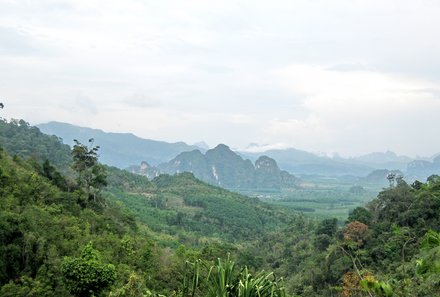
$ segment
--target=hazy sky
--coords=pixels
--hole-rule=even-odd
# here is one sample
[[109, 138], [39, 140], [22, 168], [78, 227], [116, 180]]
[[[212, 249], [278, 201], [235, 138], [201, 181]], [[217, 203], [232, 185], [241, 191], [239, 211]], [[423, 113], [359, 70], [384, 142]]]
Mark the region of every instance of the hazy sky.
[[132, 0], [82, 0], [62, 1], [40, 0], [0, 0], [0, 102], [6, 104], [0, 115], [5, 118], [23, 118], [33, 124], [51, 121], [60, 121], [118, 132], [130, 132], [145, 138], [193, 143], [202, 140], [213, 146], [221, 142], [236, 148], [246, 148], [250, 142], [275, 147], [293, 147], [316, 152], [337, 153], [348, 156], [389, 149], [401, 154], [428, 156], [440, 152], [440, 138], [436, 132], [440, 125], [440, 1], [342, 0], [202, 1]]

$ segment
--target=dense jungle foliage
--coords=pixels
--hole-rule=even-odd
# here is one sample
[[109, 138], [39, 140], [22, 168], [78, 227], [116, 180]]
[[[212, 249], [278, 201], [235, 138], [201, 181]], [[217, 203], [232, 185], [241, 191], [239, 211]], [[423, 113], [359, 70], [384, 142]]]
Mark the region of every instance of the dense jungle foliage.
[[418, 181], [409, 185], [401, 178], [363, 207], [354, 208], [346, 222], [339, 222], [335, 219], [315, 220], [201, 182], [189, 174], [173, 176], [164, 175], [152, 180], [99, 164], [98, 159], [99, 148], [78, 142], [70, 151], [55, 138], [43, 134], [23, 121], [1, 121], [0, 127], [0, 296], [260, 296], [440, 296], [440, 177], [432, 176], [424, 183]]

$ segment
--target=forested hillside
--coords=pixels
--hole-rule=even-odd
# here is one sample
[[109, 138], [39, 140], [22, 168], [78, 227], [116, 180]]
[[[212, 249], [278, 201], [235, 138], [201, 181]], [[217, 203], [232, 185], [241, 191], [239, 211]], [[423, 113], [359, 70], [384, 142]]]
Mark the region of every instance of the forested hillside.
[[[184, 263], [188, 260], [206, 259], [208, 265], [218, 257], [226, 258], [228, 252], [233, 253], [233, 258], [238, 258], [239, 245], [271, 228], [286, 225], [289, 215], [253, 199], [210, 186], [195, 179], [192, 175], [162, 176], [151, 182], [147, 178], [114, 168], [105, 167], [96, 162], [98, 148], [91, 142], [89, 146], [77, 142], [72, 151], [73, 158], [70, 162], [73, 176], [64, 177], [50, 162], [51, 155], [46, 155], [47, 159], [22, 150], [30, 144], [25, 141], [30, 132], [38, 135], [36, 142], [49, 146], [53, 146], [48, 137], [26, 123], [13, 121], [5, 124], [17, 129], [13, 139], [23, 139], [8, 150], [14, 155], [7, 154], [2, 147], [0, 156], [1, 240], [1, 255], [0, 296], [102, 296], [110, 294], [114, 296], [154, 296], [158, 294], [186, 296], [184, 292], [188, 289], [184, 276], [193, 273], [193, 268]], [[202, 297], [208, 289], [207, 284], [200, 283], [196, 290]], [[125, 295], [133, 284], [137, 295]], [[13, 151], [24, 151], [22, 157], [15, 155]]]
[[249, 254], [260, 255], [263, 263], [261, 267], [272, 268], [277, 274], [285, 277], [289, 291], [302, 296], [440, 296], [440, 176], [431, 176], [426, 183], [416, 182], [411, 185], [400, 179], [389, 188], [381, 192], [378, 197], [365, 206], [356, 208], [341, 228], [335, 219], [327, 219], [315, 224], [309, 220], [296, 220], [294, 224], [283, 231], [266, 234], [263, 238], [255, 243]]
[[0, 143], [6, 151], [13, 155], [15, 155], [40, 161], [48, 160], [60, 169], [65, 169], [70, 166], [71, 161], [70, 154], [70, 146], [63, 144], [59, 138], [55, 136], [48, 136], [44, 134], [36, 127], [30, 126], [25, 120], [12, 120], [8, 122], [4, 119], [0, 119]]
[[[233, 242], [256, 237], [266, 231], [286, 226], [295, 214], [291, 211], [264, 203], [255, 198], [251, 198], [209, 185], [197, 179], [190, 173], [184, 173], [173, 176], [169, 175], [161, 175], [149, 182], [147, 178], [114, 168], [108, 168], [109, 178], [109, 185], [104, 193], [108, 200], [120, 202], [134, 213], [140, 221], [144, 223], [157, 232], [172, 234], [178, 233], [181, 239], [186, 238], [192, 245], [194, 240], [198, 241], [199, 236], [212, 237]], [[137, 180], [137, 184], [132, 184], [133, 180]]]
[[[98, 161], [99, 149], [92, 141], [86, 144], [78, 143], [69, 151], [57, 140], [43, 134], [23, 121], [4, 122], [1, 131], [13, 131], [6, 137], [2, 133], [0, 155], [0, 296], [283, 296], [440, 296], [440, 176], [433, 175], [424, 183], [418, 181], [410, 185], [400, 178], [395, 180], [366, 206], [354, 209], [345, 223], [334, 219], [314, 220], [201, 182], [188, 173], [174, 176], [164, 175], [152, 180], [111, 167], [102, 166]], [[59, 172], [70, 167], [68, 176]], [[56, 164], [58, 159], [69, 161]]]

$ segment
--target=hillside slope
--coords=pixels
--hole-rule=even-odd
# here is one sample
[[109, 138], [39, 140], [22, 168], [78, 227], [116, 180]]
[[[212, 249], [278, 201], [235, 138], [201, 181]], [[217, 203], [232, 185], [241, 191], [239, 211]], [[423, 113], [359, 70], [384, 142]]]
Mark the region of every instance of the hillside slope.
[[[110, 201], [118, 203], [129, 211], [137, 215], [141, 222], [155, 232], [167, 234], [175, 234], [179, 232], [187, 232], [206, 236], [239, 240], [250, 237], [267, 229], [285, 225], [293, 213], [263, 203], [258, 200], [234, 193], [208, 184], [196, 179], [192, 174], [162, 175], [150, 181], [145, 177], [127, 172], [116, 167], [107, 167], [107, 186], [104, 192], [105, 197]], [[45, 153], [42, 158], [36, 159], [36, 166], [40, 166], [46, 159], [56, 165], [58, 159], [64, 160], [62, 169], [69, 170], [71, 161], [70, 148], [66, 145], [61, 144], [60, 139], [42, 133], [35, 127], [30, 126], [24, 121], [12, 123], [2, 122], [2, 131], [14, 130], [13, 143], [5, 141], [5, 145], [11, 148], [11, 153], [20, 152], [23, 158], [34, 158], [39, 151], [43, 152], [50, 151], [50, 154]]]
[[[197, 179], [190, 173], [183, 173], [173, 176], [164, 174], [157, 177], [150, 182], [147, 178], [114, 168], [108, 168], [109, 176], [109, 185], [106, 191], [107, 199], [119, 202], [136, 215], [139, 220], [155, 231], [170, 234], [181, 232], [209, 237], [215, 237], [232, 242], [253, 238], [266, 231], [280, 228], [287, 225], [290, 220], [295, 216], [294, 212], [264, 203], [255, 198], [251, 198], [217, 187], [208, 184]], [[129, 184], [123, 180], [132, 181], [137, 180], [137, 184]]]
[[62, 143], [58, 137], [54, 136], [48, 136], [44, 134], [36, 127], [31, 126], [23, 120], [12, 120], [9, 122], [5, 120], [0, 120], [0, 145], [11, 155], [16, 155], [21, 157], [30, 158], [42, 162], [47, 159], [60, 169], [65, 169], [70, 166], [71, 160], [70, 151], [70, 147]]
[[[72, 178], [67, 186], [62, 175], [51, 164], [50, 154], [42, 158], [33, 158], [35, 151], [23, 149], [40, 142], [44, 152], [54, 139], [23, 122], [6, 123], [12, 129], [19, 127], [12, 150], [22, 152], [21, 156], [10, 157], [0, 145], [0, 296], [108, 296], [110, 291], [115, 296], [120, 296], [135, 278], [137, 288], [142, 292], [169, 296], [174, 292], [181, 292], [187, 270], [186, 260], [222, 258], [229, 252], [239, 253], [238, 248], [230, 243], [243, 244], [265, 232], [285, 226], [292, 217], [292, 213], [282, 211], [254, 199], [203, 183], [187, 173], [174, 176], [163, 175], [151, 181], [144, 177], [113, 167], [106, 167], [108, 187], [95, 199], [88, 195], [86, 189]], [[70, 151], [62, 145], [58, 153], [65, 159], [70, 159]], [[28, 134], [36, 135], [29, 144]], [[1, 145], [11, 145], [6, 141]], [[101, 274], [105, 266], [106, 272]]]

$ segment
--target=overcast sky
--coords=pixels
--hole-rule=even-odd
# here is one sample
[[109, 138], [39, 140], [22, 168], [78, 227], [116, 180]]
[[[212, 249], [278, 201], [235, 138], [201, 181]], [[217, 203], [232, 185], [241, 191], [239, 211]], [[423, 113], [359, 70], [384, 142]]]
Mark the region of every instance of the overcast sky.
[[251, 143], [281, 148], [290, 147], [324, 153], [338, 152], [345, 157], [376, 151], [392, 150], [399, 154], [429, 156], [440, 151], [440, 138], [437, 131], [440, 125], [440, 1], [342, 0], [237, 1], [97, 0], [52, 1], [48, 0], [0, 0], [0, 102], [6, 104], [0, 115], [5, 118], [22, 118], [33, 124], [51, 121], [59, 121], [117, 132], [130, 132], [145, 138], [192, 143], [204, 140], [211, 146], [224, 142], [234, 148], [245, 148]]

